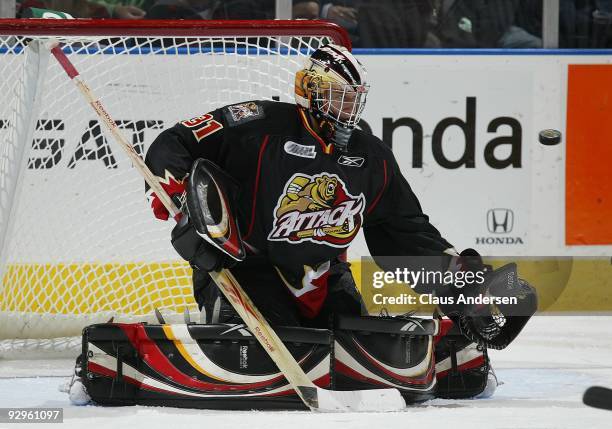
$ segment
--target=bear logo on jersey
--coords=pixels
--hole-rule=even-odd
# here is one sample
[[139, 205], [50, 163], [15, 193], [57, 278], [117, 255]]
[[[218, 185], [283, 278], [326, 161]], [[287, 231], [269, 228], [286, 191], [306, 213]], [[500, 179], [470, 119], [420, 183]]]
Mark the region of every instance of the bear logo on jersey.
[[267, 238], [272, 241], [286, 241], [290, 243], [298, 243], [304, 241], [330, 245], [334, 247], [345, 247], [353, 240], [362, 225], [365, 197], [361, 194], [355, 197], [348, 192], [344, 183], [337, 175], [325, 173], [312, 176], [297, 173], [287, 183], [274, 211], [274, 219], [273, 228]]

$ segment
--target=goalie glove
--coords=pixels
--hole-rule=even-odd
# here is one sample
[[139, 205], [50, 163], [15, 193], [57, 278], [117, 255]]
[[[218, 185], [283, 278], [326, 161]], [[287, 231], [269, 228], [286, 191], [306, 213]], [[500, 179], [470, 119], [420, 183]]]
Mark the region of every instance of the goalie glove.
[[184, 259], [189, 262], [192, 268], [208, 272], [213, 271], [220, 271], [221, 269], [234, 267], [237, 261], [208, 242], [199, 235], [194, 226], [187, 215], [183, 215], [172, 231], [171, 236], [171, 243], [179, 255]]
[[537, 309], [537, 297], [535, 289], [524, 280], [518, 278], [516, 264], [510, 263], [492, 272], [487, 277], [485, 294], [494, 297], [501, 297], [516, 298], [516, 304], [494, 304], [479, 306], [468, 310], [460, 315], [458, 322], [463, 333], [474, 342], [493, 349], [504, 349], [515, 339]]
[[183, 216], [172, 231], [172, 243], [177, 252], [195, 268], [207, 271], [218, 271], [222, 269], [231, 267], [246, 257], [241, 235], [232, 209], [234, 205], [233, 197], [237, 190], [237, 185], [234, 180], [215, 164], [205, 159], [197, 159], [193, 165], [188, 179], [186, 191], [186, 201], [187, 215]]
[[[459, 326], [463, 334], [472, 341], [488, 348], [497, 349], [502, 349], [508, 346], [518, 335], [537, 309], [537, 297], [535, 289], [524, 280], [518, 277], [517, 268], [515, 263], [508, 264], [496, 270], [482, 263], [481, 257], [472, 248], [461, 253], [459, 266], [464, 271], [482, 271], [484, 275], [484, 282], [480, 285], [472, 285], [459, 289], [453, 286], [442, 288], [437, 292], [439, 296], [453, 297], [452, 304], [439, 304], [440, 309]], [[498, 303], [494, 304], [470, 304], [456, 303], [460, 295], [469, 298], [509, 298], [517, 302], [513, 304]]]

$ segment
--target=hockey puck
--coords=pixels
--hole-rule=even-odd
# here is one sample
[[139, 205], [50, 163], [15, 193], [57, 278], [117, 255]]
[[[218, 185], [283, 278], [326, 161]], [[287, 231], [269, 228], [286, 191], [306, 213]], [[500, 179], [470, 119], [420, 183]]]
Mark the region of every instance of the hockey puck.
[[539, 142], [544, 145], [555, 145], [561, 142], [561, 132], [557, 130], [553, 129], [546, 129], [539, 132]]
[[592, 386], [587, 389], [584, 394], [583, 399], [584, 404], [597, 408], [609, 410], [612, 410], [612, 390], [602, 387], [596, 386]]

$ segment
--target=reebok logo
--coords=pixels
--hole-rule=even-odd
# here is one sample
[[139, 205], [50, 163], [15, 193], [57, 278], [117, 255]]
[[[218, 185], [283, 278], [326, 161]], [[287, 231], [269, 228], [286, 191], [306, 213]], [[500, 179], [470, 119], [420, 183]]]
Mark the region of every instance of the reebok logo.
[[348, 156], [342, 155], [342, 156], [338, 158], [338, 164], [346, 166], [357, 167], [361, 167], [364, 163], [365, 159], [362, 157], [352, 156]]

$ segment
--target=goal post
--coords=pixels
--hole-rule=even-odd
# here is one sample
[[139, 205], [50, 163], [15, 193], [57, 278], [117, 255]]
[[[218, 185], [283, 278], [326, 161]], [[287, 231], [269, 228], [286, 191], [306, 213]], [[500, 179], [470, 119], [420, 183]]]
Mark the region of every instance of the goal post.
[[176, 254], [169, 243], [171, 224], [155, 220], [144, 196], [144, 182], [127, 157], [114, 145], [103, 126], [44, 46], [47, 40], [57, 39], [138, 153], [142, 155], [158, 133], [183, 119], [197, 116], [226, 104], [256, 99], [271, 99], [293, 102], [293, 75], [313, 49], [330, 42], [350, 47], [348, 36], [339, 26], [318, 21], [190, 21], [0, 20], [0, 67], [3, 79], [0, 83], [0, 329], [0, 354], [25, 345], [66, 343], [54, 339], [79, 335], [85, 325], [110, 320], [154, 320], [153, 311], [158, 308], [167, 320], [182, 320], [184, 311], [198, 311], [192, 297], [190, 268]]

